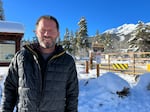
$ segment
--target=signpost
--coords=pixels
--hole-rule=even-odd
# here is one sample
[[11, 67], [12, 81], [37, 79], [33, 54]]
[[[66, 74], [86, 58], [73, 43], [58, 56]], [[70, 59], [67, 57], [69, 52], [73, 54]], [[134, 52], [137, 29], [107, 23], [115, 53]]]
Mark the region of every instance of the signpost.
[[96, 63], [96, 74], [98, 78], [100, 73], [99, 67], [101, 63], [101, 54], [104, 50], [104, 45], [102, 43], [98, 43], [97, 41], [93, 43], [92, 42], [92, 47], [95, 55]]

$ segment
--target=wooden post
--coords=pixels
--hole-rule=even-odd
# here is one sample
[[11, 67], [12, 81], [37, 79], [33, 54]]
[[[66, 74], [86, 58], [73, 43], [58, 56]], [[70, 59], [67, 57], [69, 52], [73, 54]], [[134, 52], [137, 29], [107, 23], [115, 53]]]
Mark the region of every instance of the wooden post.
[[89, 61], [90, 69], [94, 68], [93, 67], [93, 55], [91, 51], [90, 56], [90, 63]]
[[96, 74], [98, 78], [99, 76], [99, 64], [96, 64]]
[[110, 60], [111, 54], [108, 54], [107, 59], [108, 57], [108, 66], [110, 68], [108, 68], [110, 72], [111, 62], [110, 64], [111, 61]]
[[135, 55], [133, 51], [133, 69], [134, 75], [136, 75], [135, 71], [136, 73], [135, 68]]
[[88, 73], [89, 73], [89, 65], [87, 60], [85, 63], [85, 72]]
[[90, 64], [89, 62], [90, 66], [90, 69], [94, 68], [93, 67], [93, 61], [91, 56], [90, 59]]

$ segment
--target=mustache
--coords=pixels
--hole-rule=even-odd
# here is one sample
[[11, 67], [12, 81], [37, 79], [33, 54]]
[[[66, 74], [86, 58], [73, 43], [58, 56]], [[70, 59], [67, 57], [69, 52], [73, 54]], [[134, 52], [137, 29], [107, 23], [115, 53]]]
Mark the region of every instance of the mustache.
[[49, 36], [43, 36], [43, 38], [52, 38]]

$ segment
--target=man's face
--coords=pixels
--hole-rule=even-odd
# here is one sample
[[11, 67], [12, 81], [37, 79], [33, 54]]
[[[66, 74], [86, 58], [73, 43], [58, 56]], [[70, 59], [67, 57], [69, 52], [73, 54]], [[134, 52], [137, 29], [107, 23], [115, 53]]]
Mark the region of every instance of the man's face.
[[42, 19], [39, 21], [39, 23], [36, 29], [36, 35], [38, 39], [40, 46], [43, 48], [49, 49], [50, 48], [54, 48], [56, 43], [57, 37], [59, 36], [59, 32], [57, 28], [56, 24], [54, 20]]

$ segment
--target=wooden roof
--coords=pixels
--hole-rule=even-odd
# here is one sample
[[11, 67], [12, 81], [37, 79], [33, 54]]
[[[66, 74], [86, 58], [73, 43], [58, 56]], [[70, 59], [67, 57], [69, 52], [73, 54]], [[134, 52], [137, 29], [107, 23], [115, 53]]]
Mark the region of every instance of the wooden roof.
[[0, 40], [17, 40], [15, 39], [22, 38], [24, 34], [25, 33], [10, 33], [4, 32], [0, 32]]

